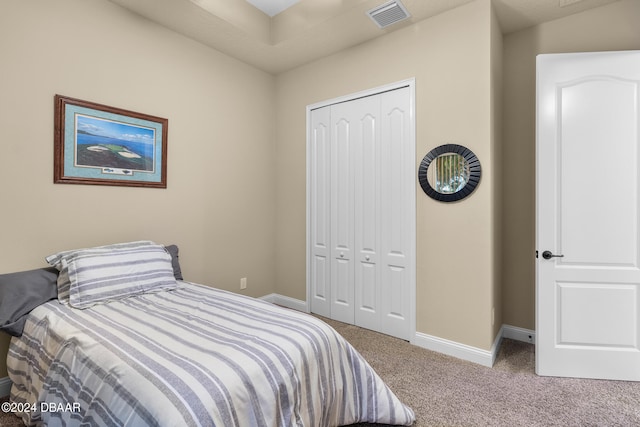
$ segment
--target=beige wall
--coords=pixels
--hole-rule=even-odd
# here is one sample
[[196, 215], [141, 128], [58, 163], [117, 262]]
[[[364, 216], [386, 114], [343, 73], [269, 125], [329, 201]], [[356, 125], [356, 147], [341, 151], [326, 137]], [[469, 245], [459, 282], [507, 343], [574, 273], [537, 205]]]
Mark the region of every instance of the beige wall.
[[535, 329], [535, 121], [535, 59], [537, 54], [546, 53], [623, 50], [640, 49], [640, 0], [623, 0], [608, 5], [511, 34], [504, 37], [504, 58], [503, 173], [503, 255], [502, 259], [503, 301], [503, 323], [529, 329]]
[[[239, 292], [239, 277], [248, 277], [247, 295], [261, 296], [275, 291], [275, 232], [274, 115], [272, 107], [275, 87], [274, 77], [154, 24], [104, 0], [3, 0], [0, 4], [0, 196], [0, 274], [45, 266], [44, 257], [58, 250], [146, 238], [165, 244], [179, 244], [185, 278]], [[53, 98], [55, 93], [168, 118], [168, 189], [157, 189], [53, 184]], [[0, 333], [0, 378], [6, 375], [4, 359], [9, 336]]]
[[491, 325], [491, 313], [497, 286], [493, 262], [495, 197], [493, 169], [491, 94], [491, 6], [489, 0], [480, 0], [277, 76], [276, 104], [277, 116], [276, 158], [277, 182], [277, 292], [301, 300], [306, 300], [305, 249], [306, 234], [305, 215], [305, 146], [306, 140], [305, 107], [310, 104], [412, 77], [416, 77], [417, 165], [429, 150], [445, 143], [457, 143], [470, 147], [479, 158], [485, 173], [476, 192], [462, 202], [445, 204], [429, 199], [417, 185], [417, 331], [488, 350], [495, 337]]
[[493, 168], [488, 172], [492, 174], [493, 192], [492, 206], [493, 220], [493, 234], [492, 238], [493, 250], [493, 269], [492, 306], [495, 310], [492, 322], [494, 338], [498, 334], [502, 325], [502, 279], [501, 275], [502, 235], [502, 154], [503, 150], [502, 145], [502, 103], [503, 93], [502, 89], [503, 53], [503, 38], [495, 13], [492, 13], [491, 36], [491, 107], [490, 111], [491, 117], [491, 155], [493, 159]]

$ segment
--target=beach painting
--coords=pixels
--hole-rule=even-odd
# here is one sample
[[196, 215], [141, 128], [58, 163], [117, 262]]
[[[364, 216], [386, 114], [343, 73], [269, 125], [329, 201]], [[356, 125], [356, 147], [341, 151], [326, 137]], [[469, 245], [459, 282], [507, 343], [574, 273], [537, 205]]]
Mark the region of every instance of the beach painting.
[[54, 183], [65, 183], [133, 186], [166, 188], [167, 119], [56, 95], [55, 100], [54, 171]]

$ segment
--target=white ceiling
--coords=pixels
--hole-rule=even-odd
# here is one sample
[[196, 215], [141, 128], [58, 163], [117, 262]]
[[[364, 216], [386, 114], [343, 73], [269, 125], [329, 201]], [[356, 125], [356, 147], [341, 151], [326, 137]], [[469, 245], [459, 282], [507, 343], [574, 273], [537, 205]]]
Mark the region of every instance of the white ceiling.
[[[412, 16], [406, 20], [381, 30], [367, 17], [367, 11], [388, 1], [386, 0], [148, 0], [109, 0], [177, 32], [268, 72], [276, 74], [407, 26], [475, 0], [401, 0]], [[619, 0], [492, 0], [503, 33], [506, 34]], [[265, 13], [249, 3], [257, 3], [262, 8], [276, 6]]]
[[245, 0], [266, 14], [272, 17], [282, 12], [301, 0]]

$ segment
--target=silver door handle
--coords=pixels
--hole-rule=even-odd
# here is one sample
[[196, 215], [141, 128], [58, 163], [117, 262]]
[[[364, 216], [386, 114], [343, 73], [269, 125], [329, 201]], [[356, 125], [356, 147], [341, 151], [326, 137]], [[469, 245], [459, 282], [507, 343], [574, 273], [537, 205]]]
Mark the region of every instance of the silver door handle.
[[556, 255], [554, 254], [550, 251], [547, 250], [542, 253], [542, 257], [547, 260], [552, 258], [556, 257], [560, 258], [565, 256], [563, 255]]

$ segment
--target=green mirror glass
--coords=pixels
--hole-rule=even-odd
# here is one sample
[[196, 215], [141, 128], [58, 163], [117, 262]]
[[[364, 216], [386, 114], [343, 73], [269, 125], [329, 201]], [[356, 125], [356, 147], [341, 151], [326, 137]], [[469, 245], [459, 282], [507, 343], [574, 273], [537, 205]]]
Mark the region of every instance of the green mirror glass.
[[479, 184], [481, 173], [480, 162], [473, 152], [464, 146], [453, 144], [446, 144], [433, 149], [424, 157], [419, 167], [418, 176], [421, 187], [428, 196], [438, 201], [451, 202], [460, 200], [471, 194]]
[[470, 173], [470, 169], [469, 164], [462, 155], [455, 153], [447, 153], [439, 155], [430, 164], [427, 171], [427, 178], [430, 185], [434, 190], [441, 194], [452, 194], [462, 190], [469, 181]]

